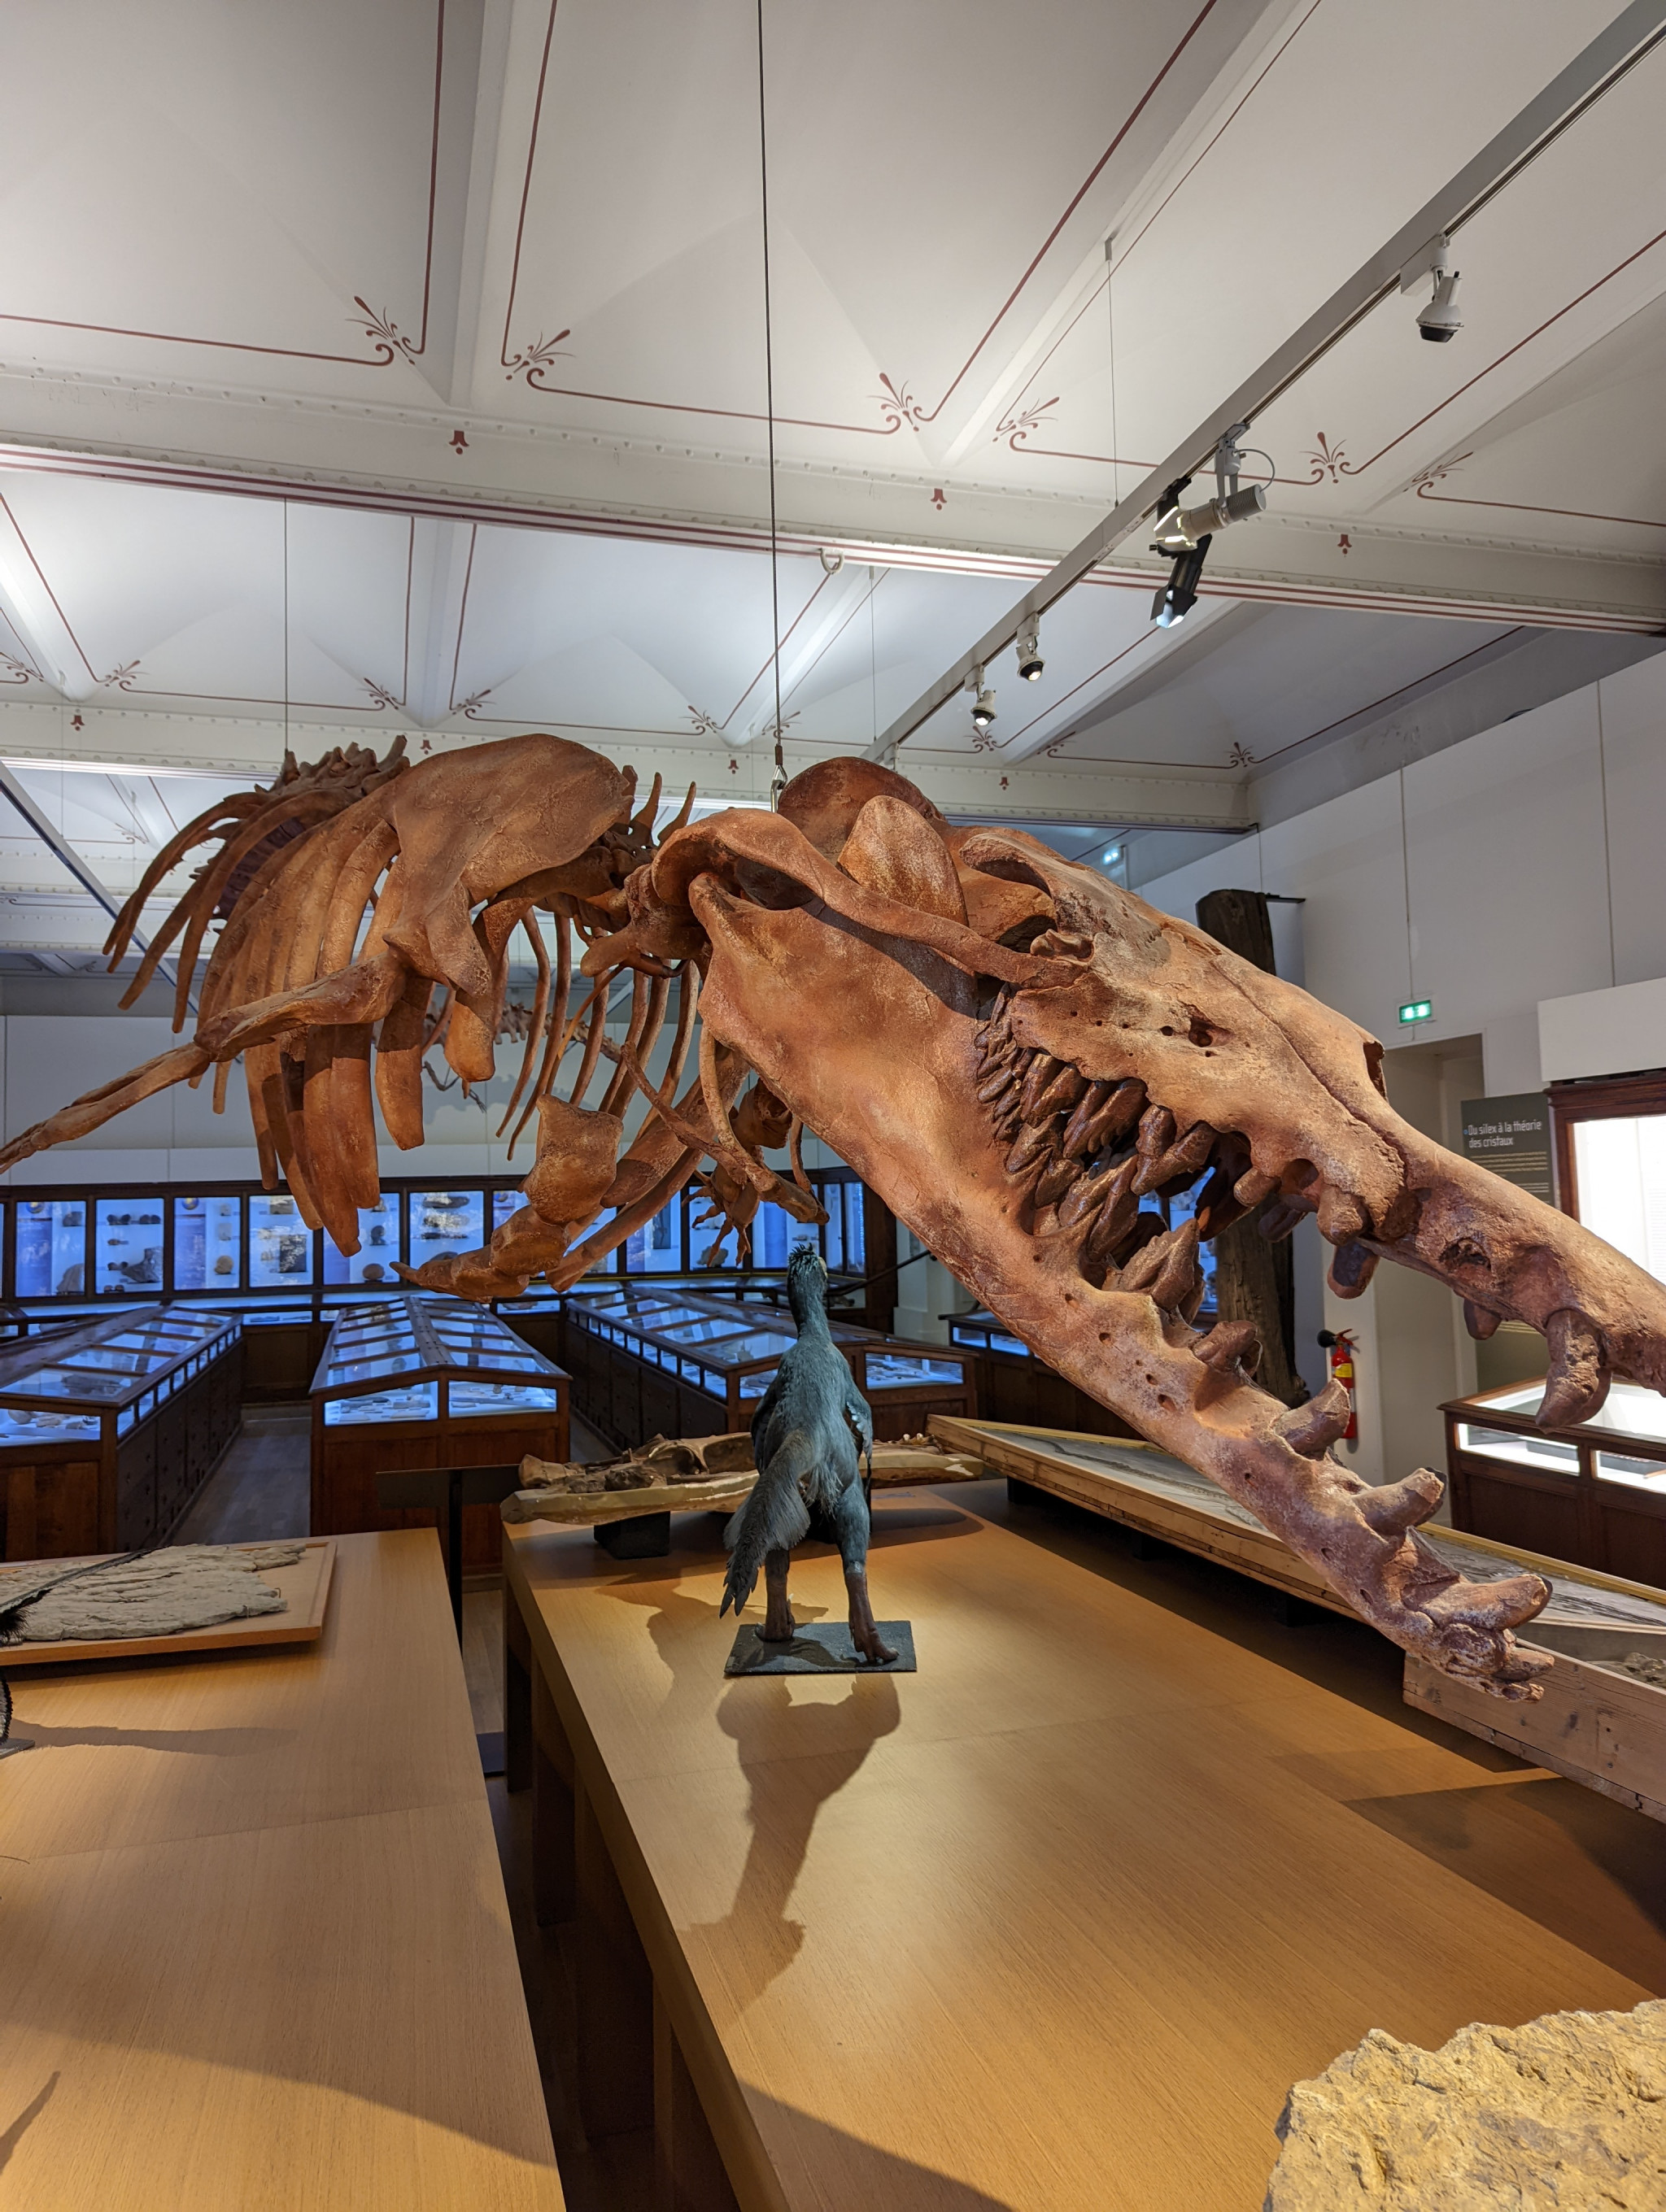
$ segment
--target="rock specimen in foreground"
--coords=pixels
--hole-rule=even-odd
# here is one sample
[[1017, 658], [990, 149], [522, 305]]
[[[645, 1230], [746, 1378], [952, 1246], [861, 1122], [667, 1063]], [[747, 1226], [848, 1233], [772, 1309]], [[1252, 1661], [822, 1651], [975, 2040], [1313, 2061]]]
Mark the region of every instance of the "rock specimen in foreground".
[[1625, 2012], [1552, 2014], [1517, 2028], [1471, 2024], [1432, 2053], [1375, 2030], [1316, 2078], [1292, 2087], [1277, 2129], [1285, 2146], [1266, 2197], [1264, 2212], [1655, 2212], [1666, 2204], [1666, 2000]]

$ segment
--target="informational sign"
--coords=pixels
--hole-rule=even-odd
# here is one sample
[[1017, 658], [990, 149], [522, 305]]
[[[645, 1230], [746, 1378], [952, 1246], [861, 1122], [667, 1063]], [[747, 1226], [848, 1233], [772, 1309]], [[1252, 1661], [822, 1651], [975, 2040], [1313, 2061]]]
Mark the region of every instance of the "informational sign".
[[1554, 1203], [1549, 1108], [1543, 1092], [1465, 1101], [1461, 1107], [1462, 1154], [1547, 1203]]

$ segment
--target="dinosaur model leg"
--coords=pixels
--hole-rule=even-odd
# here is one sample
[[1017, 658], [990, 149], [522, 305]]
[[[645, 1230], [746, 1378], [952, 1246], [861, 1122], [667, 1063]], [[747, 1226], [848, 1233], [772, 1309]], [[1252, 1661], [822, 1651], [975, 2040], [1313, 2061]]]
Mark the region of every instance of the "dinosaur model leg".
[[854, 1645], [872, 1665], [885, 1665], [895, 1661], [898, 1654], [881, 1640], [873, 1612], [867, 1585], [866, 1562], [870, 1528], [869, 1514], [860, 1482], [853, 1481], [842, 1495], [830, 1514], [836, 1529], [848, 1595], [849, 1626]]
[[791, 1642], [796, 1632], [796, 1622], [791, 1608], [787, 1589], [787, 1578], [790, 1553], [783, 1548], [769, 1551], [765, 1559], [766, 1615], [760, 1634], [761, 1640], [776, 1643]]

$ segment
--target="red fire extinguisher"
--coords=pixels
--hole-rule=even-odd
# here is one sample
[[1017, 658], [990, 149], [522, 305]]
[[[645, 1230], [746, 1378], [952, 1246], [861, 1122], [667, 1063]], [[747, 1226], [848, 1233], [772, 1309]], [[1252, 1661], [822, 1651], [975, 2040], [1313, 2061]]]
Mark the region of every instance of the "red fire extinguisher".
[[1355, 1339], [1352, 1332], [1322, 1330], [1317, 1340], [1329, 1352], [1329, 1370], [1332, 1381], [1341, 1382], [1348, 1393], [1349, 1419], [1342, 1439], [1355, 1443], [1359, 1437], [1354, 1353]]

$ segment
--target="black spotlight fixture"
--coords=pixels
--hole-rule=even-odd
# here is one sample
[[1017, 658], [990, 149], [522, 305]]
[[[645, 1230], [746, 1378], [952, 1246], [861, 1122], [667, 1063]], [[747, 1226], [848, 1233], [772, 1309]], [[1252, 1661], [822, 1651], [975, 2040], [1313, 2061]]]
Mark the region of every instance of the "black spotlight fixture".
[[1166, 628], [1180, 623], [1195, 603], [1207, 551], [1213, 539], [1207, 534], [1194, 546], [1175, 556], [1169, 580], [1156, 592], [1151, 617], [1158, 626]]

